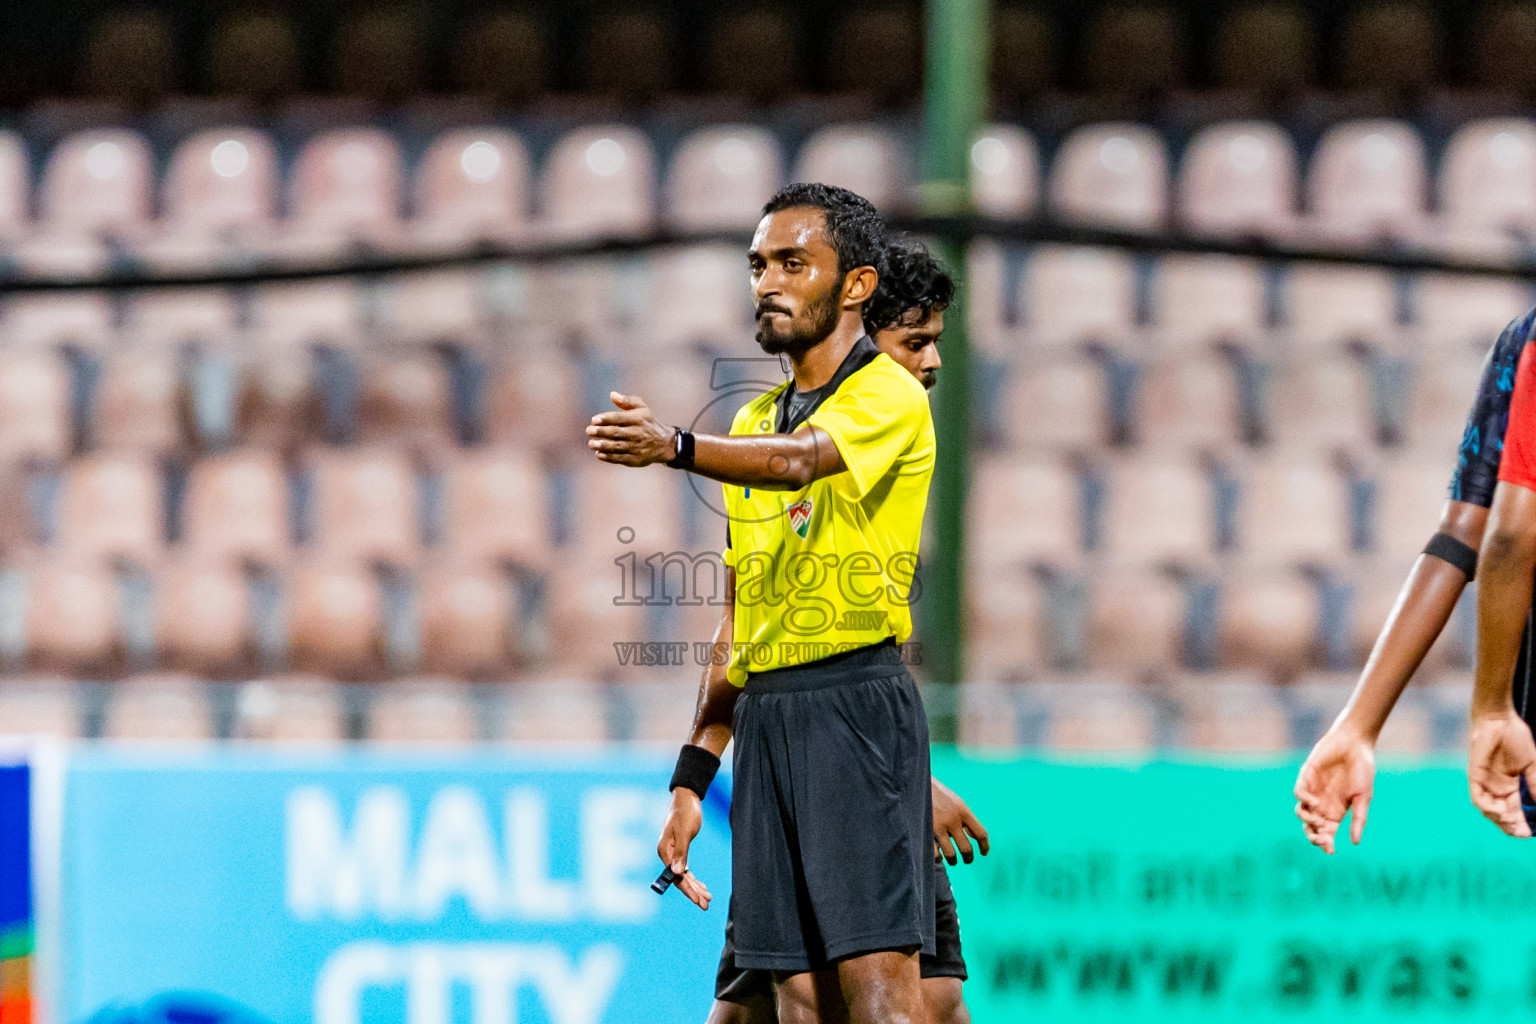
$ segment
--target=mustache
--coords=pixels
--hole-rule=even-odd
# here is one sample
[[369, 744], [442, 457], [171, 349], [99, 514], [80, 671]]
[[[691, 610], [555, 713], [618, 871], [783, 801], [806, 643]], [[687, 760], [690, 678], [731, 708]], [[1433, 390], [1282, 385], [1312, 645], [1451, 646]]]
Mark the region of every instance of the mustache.
[[790, 310], [786, 309], [781, 306], [770, 303], [765, 303], [756, 306], [754, 314], [755, 318], [759, 318], [768, 313], [772, 313], [777, 312], [789, 316], [793, 315]]

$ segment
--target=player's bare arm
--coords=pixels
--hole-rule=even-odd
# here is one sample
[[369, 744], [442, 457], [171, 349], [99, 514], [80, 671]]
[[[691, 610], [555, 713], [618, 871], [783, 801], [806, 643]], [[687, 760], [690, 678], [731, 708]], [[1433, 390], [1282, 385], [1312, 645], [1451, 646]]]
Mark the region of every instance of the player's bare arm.
[[990, 852], [989, 838], [986, 830], [961, 798], [936, 778], [931, 778], [935, 844], [950, 866], [961, 860], [968, 864], [973, 861], [977, 850], [984, 856]]
[[1375, 744], [1397, 700], [1449, 620], [1469, 579], [1467, 558], [1477, 558], [1489, 512], [1477, 504], [1449, 500], [1429, 548], [1415, 562], [1345, 708], [1310, 753], [1295, 782], [1296, 811], [1309, 841], [1331, 855], [1335, 850], [1336, 835], [1346, 813], [1351, 815], [1350, 839], [1360, 844], [1373, 794]]
[[1530, 610], [1536, 561], [1536, 491], [1502, 480], [1496, 489], [1483, 547], [1478, 598], [1478, 647], [1472, 710], [1468, 776], [1471, 800], [1482, 813], [1509, 835], [1526, 838], [1532, 834], [1521, 807], [1520, 779], [1536, 784], [1536, 743], [1513, 705], [1511, 687], [1522, 634]]
[[[702, 796], [686, 785], [675, 785], [671, 792], [671, 804], [658, 842], [657, 855], [677, 878], [677, 888], [702, 909], [707, 910], [712, 898], [707, 888], [688, 868], [688, 847], [702, 828]], [[733, 711], [741, 690], [726, 679], [726, 657], [712, 657], [702, 674], [694, 718], [688, 740], [689, 745], [710, 752], [718, 762], [731, 739]], [[733, 639], [735, 571], [728, 568], [726, 574], [727, 601], [713, 637], [714, 651], [729, 651]]]
[[[798, 490], [819, 479], [846, 471], [846, 465], [829, 435], [814, 426], [806, 425], [791, 434], [744, 436], [693, 434], [694, 448], [691, 471], [719, 482], [768, 490]], [[587, 429], [589, 446], [601, 461], [636, 467], [677, 460], [677, 429], [659, 423], [641, 398], [614, 393], [611, 398], [621, 411], [596, 415]]]

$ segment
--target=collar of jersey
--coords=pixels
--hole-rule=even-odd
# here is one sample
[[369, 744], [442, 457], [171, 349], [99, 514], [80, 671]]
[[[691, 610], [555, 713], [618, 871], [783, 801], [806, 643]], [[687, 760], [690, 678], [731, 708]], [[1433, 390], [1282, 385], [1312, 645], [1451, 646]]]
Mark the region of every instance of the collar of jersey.
[[826, 399], [833, 395], [847, 378], [870, 362], [880, 354], [880, 350], [868, 335], [863, 335], [855, 342], [835, 373], [827, 383], [816, 389], [819, 393], [810, 405], [792, 421], [789, 416], [790, 398], [795, 389], [793, 379], [787, 383], [777, 400], [777, 433], [784, 434], [791, 433], [806, 421]]

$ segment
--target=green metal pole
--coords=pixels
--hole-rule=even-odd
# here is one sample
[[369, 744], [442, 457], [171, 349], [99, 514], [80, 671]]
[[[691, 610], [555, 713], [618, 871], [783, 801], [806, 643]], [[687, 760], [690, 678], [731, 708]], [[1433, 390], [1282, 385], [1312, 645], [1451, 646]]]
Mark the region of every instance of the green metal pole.
[[[935, 250], [962, 283], [956, 303], [946, 315], [940, 381], [932, 393], [938, 453], [930, 496], [932, 543], [923, 576], [924, 594], [919, 602], [924, 659], [929, 679], [950, 686], [964, 680], [965, 620], [964, 590], [966, 501], [969, 475], [971, 370], [965, 318], [964, 245], [957, 239], [940, 239]], [[990, 0], [928, 0], [922, 201], [926, 213], [954, 214], [970, 208], [969, 170], [970, 150], [985, 112], [990, 34]], [[935, 742], [954, 742], [956, 729], [953, 700], [935, 708], [932, 723]]]

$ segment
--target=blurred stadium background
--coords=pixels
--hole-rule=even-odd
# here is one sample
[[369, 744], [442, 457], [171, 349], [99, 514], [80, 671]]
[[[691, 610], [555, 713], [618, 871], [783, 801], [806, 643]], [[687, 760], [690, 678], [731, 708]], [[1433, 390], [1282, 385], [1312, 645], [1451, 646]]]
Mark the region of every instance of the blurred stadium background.
[[[1536, 3], [995, 3], [983, 34], [985, 3], [937, 4], [925, 13], [951, 50], [924, 44], [925, 11], [903, 4], [259, 4], [78, 2], [6, 6], [0, 27], [0, 733], [91, 739], [460, 745], [678, 742], [695, 696], [696, 665], [628, 665], [616, 642], [705, 640], [717, 608], [623, 600], [683, 581], [685, 554], [718, 549], [722, 522], [679, 474], [620, 472], [587, 456], [580, 428], [613, 388], [645, 396], [665, 421], [688, 422], [758, 369], [718, 361], [755, 354], [739, 236], [778, 184], [810, 178], [851, 186], [897, 218], [966, 212], [960, 191], [932, 185], [963, 174], [982, 219], [943, 239], [964, 287], [935, 400], [968, 467], [936, 501], [940, 571], [918, 633], [940, 656], [923, 669], [938, 734], [996, 752], [1290, 751], [1308, 745], [1332, 719], [1439, 513], [1484, 352], [1501, 326], [1533, 303], [1530, 279], [1393, 268], [1403, 253], [1495, 264], [1526, 259], [1536, 225]], [[1455, 751], [1462, 745], [1473, 645], [1471, 591], [1381, 741], [1393, 752]], [[1365, 261], [1344, 267], [1276, 258], [1276, 247], [1350, 249]], [[1063, 243], [1073, 229], [1137, 236], [1135, 248]], [[1190, 253], [1189, 237], [1255, 247], [1252, 256]]]

